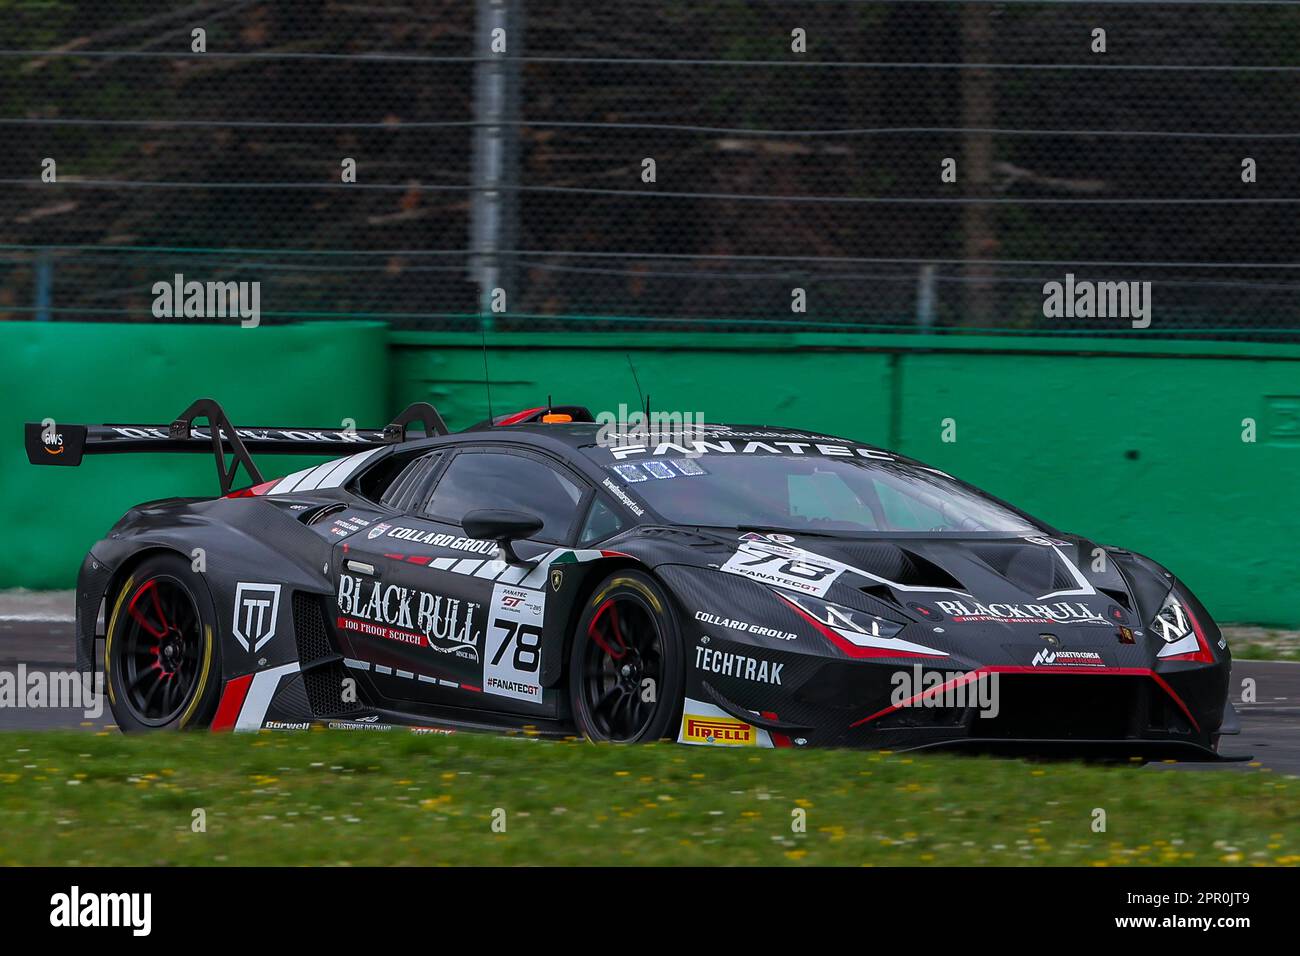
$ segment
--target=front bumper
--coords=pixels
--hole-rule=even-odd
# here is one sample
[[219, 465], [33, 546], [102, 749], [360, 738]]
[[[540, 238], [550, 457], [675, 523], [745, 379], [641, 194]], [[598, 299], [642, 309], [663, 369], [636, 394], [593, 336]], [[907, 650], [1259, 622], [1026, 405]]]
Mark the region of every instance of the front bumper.
[[783, 662], [781, 686], [760, 686], [751, 681], [714, 673], [693, 673], [688, 681], [688, 696], [713, 703], [728, 713], [802, 745], [901, 750], [945, 746], [1022, 752], [1038, 749], [1055, 754], [1096, 752], [1147, 759], [1216, 759], [1217, 736], [1226, 731], [1228, 660], [1206, 665], [1180, 663], [1159, 667], [1037, 667], [1022, 665], [962, 665], [952, 660], [847, 660], [767, 652]]

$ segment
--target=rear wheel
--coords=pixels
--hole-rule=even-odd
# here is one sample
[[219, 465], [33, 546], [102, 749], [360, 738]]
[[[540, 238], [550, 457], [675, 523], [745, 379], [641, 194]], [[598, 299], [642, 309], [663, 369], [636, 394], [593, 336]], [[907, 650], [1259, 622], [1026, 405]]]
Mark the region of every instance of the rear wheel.
[[572, 711], [579, 731], [589, 739], [619, 742], [643, 742], [664, 738], [680, 714], [684, 681], [681, 639], [676, 615], [666, 593], [653, 577], [637, 570], [621, 570], [608, 577], [595, 589], [580, 619], [573, 639], [569, 665], [569, 688]]
[[106, 631], [105, 666], [112, 712], [118, 725], [125, 731], [171, 729], [208, 725], [216, 708], [221, 673], [212, 600], [203, 579], [181, 557], [169, 554], [150, 557], [139, 565], [121, 586], [112, 605]]

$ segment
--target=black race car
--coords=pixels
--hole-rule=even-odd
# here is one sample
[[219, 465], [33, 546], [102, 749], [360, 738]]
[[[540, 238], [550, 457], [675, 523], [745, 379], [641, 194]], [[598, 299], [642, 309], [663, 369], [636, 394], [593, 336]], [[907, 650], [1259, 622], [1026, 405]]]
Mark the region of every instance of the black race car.
[[[216, 403], [203, 399], [168, 426], [28, 424], [25, 441], [32, 463], [74, 465], [91, 452], [207, 451], [216, 457], [222, 496], [154, 501], [130, 509], [84, 559], [77, 587], [78, 666], [94, 669], [99, 618], [112, 711], [121, 728], [305, 729], [317, 723], [345, 729], [510, 730], [618, 741], [660, 740], [716, 746], [970, 747], [1135, 757], [1215, 758], [1220, 736], [1239, 730], [1227, 693], [1230, 651], [1207, 610], [1171, 573], [1144, 556], [1061, 533], [939, 470], [860, 442], [780, 426], [702, 425], [672, 434], [618, 433], [576, 405], [530, 409], [451, 434], [432, 406], [414, 405], [383, 431], [234, 427]], [[249, 450], [345, 456], [264, 482]], [[233, 489], [241, 465], [253, 484]]]

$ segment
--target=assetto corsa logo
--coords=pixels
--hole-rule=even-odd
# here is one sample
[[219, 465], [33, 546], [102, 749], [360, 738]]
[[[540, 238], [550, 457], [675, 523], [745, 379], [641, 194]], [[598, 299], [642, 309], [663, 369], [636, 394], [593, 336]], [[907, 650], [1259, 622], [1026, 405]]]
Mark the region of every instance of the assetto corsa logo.
[[1032, 666], [1069, 666], [1104, 667], [1105, 664], [1100, 654], [1094, 651], [1052, 651], [1044, 648], [1036, 653], [1031, 662]]

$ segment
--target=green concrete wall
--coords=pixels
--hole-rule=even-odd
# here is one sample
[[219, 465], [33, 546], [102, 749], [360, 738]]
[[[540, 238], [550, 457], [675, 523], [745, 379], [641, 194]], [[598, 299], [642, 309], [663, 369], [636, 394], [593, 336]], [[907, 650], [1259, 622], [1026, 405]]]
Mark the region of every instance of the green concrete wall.
[[[237, 424], [263, 425], [294, 424], [337, 427], [349, 416], [362, 428], [390, 420], [386, 330], [382, 324], [346, 323], [243, 329], [237, 327], [13, 322], [0, 324], [0, 436], [0, 497], [7, 513], [0, 523], [0, 587], [71, 587], [86, 550], [132, 504], [162, 496], [215, 494], [218, 488], [214, 463], [209, 455], [128, 455], [88, 457], [79, 468], [37, 467], [26, 462], [21, 423], [49, 418], [68, 423], [169, 422], [197, 397], [217, 398]], [[292, 471], [323, 459], [280, 456], [258, 460], [267, 477]]]
[[[1146, 553], [1171, 567], [1195, 589], [1219, 620], [1300, 626], [1300, 389], [1300, 348], [1247, 343], [812, 334], [780, 335], [497, 334], [489, 336], [493, 404], [497, 413], [545, 402], [580, 403], [597, 410], [638, 405], [627, 354], [655, 408], [703, 413], [708, 419], [818, 428], [890, 447], [943, 468], [1015, 503], [1059, 528]], [[434, 401], [454, 428], [486, 418], [482, 352], [478, 335], [408, 333], [393, 335], [393, 406], [417, 399]], [[1256, 421], [1257, 442], [1244, 442], [1242, 420]], [[942, 441], [944, 419], [955, 421], [956, 442]]]
[[[656, 408], [700, 413], [711, 420], [812, 427], [895, 448], [959, 475], [1062, 528], [1147, 553], [1177, 570], [1222, 621], [1300, 626], [1300, 515], [1300, 347], [1237, 343], [825, 334], [584, 334], [496, 333], [489, 335], [493, 406], [497, 414], [553, 400], [607, 410], [639, 404], [627, 356]], [[238, 423], [337, 426], [350, 417], [361, 426], [379, 425], [410, 400], [433, 401], [454, 429], [487, 417], [480, 337], [463, 333], [389, 333], [380, 325], [348, 322], [260, 328], [0, 322], [0, 435], [0, 490], [9, 506], [0, 551], [0, 587], [69, 587], [84, 550], [133, 502], [172, 494], [210, 494], [216, 487], [211, 461], [201, 456], [124, 456], [88, 459], [78, 470], [27, 465], [19, 427], [25, 420], [166, 422], [197, 396], [217, 397]], [[314, 459], [260, 460], [268, 477], [300, 468]], [[1258, 441], [1242, 442], [1243, 418], [1256, 421]], [[955, 421], [956, 442], [942, 441], [944, 419]]]

